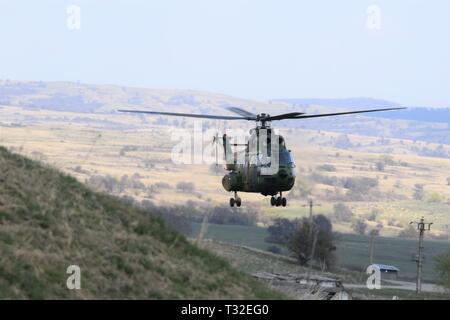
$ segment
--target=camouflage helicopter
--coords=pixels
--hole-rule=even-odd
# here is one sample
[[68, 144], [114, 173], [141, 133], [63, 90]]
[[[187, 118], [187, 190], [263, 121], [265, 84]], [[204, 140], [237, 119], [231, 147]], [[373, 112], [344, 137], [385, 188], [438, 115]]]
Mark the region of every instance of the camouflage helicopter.
[[[239, 116], [193, 114], [189, 113], [179, 113], [139, 110], [117, 110], [121, 112], [199, 118], [222, 120], [243, 120], [256, 122], [256, 127], [250, 130], [250, 135], [245, 144], [231, 143], [230, 139], [225, 133], [222, 138], [222, 142], [224, 151], [225, 169], [230, 172], [223, 177], [222, 184], [225, 190], [229, 192], [234, 192], [234, 197], [230, 198], [229, 203], [231, 207], [241, 207], [242, 201], [237, 192], [259, 193], [265, 196], [271, 196], [270, 202], [271, 206], [283, 207], [287, 206], [287, 200], [282, 193], [292, 189], [295, 183], [295, 165], [291, 156], [291, 152], [286, 146], [285, 139], [280, 135], [276, 135], [270, 125], [272, 121], [276, 121], [292, 119], [305, 119], [365, 113], [398, 110], [406, 108], [388, 108], [317, 114], [308, 114], [300, 112], [293, 112], [272, 116], [266, 113], [254, 114], [235, 106], [226, 108]], [[245, 146], [245, 150], [240, 152], [233, 152], [232, 147]], [[217, 135], [214, 141], [219, 142]]]

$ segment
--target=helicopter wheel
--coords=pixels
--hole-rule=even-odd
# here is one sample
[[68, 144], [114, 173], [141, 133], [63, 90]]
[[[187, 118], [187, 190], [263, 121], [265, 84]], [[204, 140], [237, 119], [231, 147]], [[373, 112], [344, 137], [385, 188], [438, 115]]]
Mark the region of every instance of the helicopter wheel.
[[273, 195], [270, 200], [271, 206], [275, 206], [277, 201], [275, 197]]
[[241, 203], [241, 198], [236, 198], [235, 202], [237, 207], [240, 207], [242, 202]]
[[282, 198], [281, 201], [281, 205], [284, 207], [286, 207], [287, 203], [287, 199], [286, 198]]
[[278, 207], [282, 205], [282, 199], [283, 198], [279, 197], [277, 198], [276, 199], [276, 206]]
[[236, 202], [234, 198], [230, 198], [229, 202], [230, 206], [230, 207], [234, 207], [234, 206]]

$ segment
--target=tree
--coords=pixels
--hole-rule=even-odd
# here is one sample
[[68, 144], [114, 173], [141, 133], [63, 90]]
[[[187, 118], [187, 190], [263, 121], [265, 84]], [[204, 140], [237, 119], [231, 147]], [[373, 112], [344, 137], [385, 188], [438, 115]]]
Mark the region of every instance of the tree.
[[414, 226], [410, 225], [408, 227], [404, 229], [399, 233], [398, 237], [405, 238], [417, 238], [419, 234], [417, 230]]
[[377, 218], [380, 212], [378, 209], [374, 208], [368, 215], [367, 218], [368, 221], [376, 221]]
[[177, 190], [181, 191], [182, 192], [189, 193], [194, 191], [195, 189], [195, 185], [191, 182], [178, 182], [176, 186]]
[[318, 261], [328, 269], [334, 268], [335, 260], [334, 252], [336, 248], [334, 245], [334, 238], [331, 221], [323, 215], [314, 216], [312, 225], [308, 218], [304, 218], [298, 222], [297, 227], [287, 244], [288, 248], [298, 260], [301, 265], [305, 265], [312, 260]]
[[342, 135], [338, 136], [334, 144], [335, 147], [338, 148], [343, 149], [347, 149], [353, 147], [353, 145], [350, 140], [346, 134], [340, 134]]
[[357, 234], [364, 235], [365, 233], [367, 228], [367, 224], [361, 219], [357, 220], [352, 226], [353, 232], [354, 230]]
[[269, 236], [265, 240], [266, 242], [273, 243], [281, 245], [287, 245], [287, 244], [296, 230], [298, 222], [298, 220], [291, 220], [283, 218], [278, 218], [274, 220], [272, 225], [268, 227]]
[[380, 161], [376, 162], [376, 167], [378, 171], [384, 171], [385, 169], [385, 163]]
[[351, 209], [343, 203], [338, 203], [334, 205], [334, 215], [336, 219], [343, 222], [347, 222], [351, 221], [353, 214]]
[[335, 166], [330, 164], [322, 164], [324, 165], [320, 165], [316, 167], [317, 170], [322, 171], [332, 172], [336, 172], [337, 170]]
[[417, 200], [423, 200], [424, 198], [424, 186], [421, 184], [415, 184], [413, 191], [413, 198]]
[[444, 286], [448, 288], [450, 288], [450, 251], [438, 255], [435, 259], [435, 268], [439, 275], [439, 282]]
[[428, 195], [428, 197], [427, 201], [431, 203], [439, 203], [443, 201], [443, 197], [438, 193], [436, 192], [432, 192], [432, 193]]
[[244, 210], [235, 210], [235, 209], [225, 205], [220, 205], [222, 206], [217, 206], [211, 209], [209, 215], [210, 215], [209, 220], [210, 223], [226, 225], [239, 225], [252, 226], [256, 225], [258, 212], [253, 208], [250, 207], [242, 208]]

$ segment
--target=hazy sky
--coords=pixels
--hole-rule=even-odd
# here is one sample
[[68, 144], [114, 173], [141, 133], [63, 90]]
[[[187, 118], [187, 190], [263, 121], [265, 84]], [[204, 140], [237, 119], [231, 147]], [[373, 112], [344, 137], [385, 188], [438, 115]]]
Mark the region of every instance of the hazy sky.
[[[199, 89], [258, 99], [308, 97], [323, 98], [364, 96], [391, 100], [408, 105], [450, 106], [450, 0], [394, 0], [376, 1], [356, 0], [328, 1], [320, 0], [162, 0], [158, 1], [140, 0], [39, 0], [0, 0], [0, 78], [20, 80], [66, 80], [93, 83], [108, 83], [158, 88]], [[80, 30], [77, 26], [74, 11], [67, 15], [68, 5], [77, 5], [80, 9]]]

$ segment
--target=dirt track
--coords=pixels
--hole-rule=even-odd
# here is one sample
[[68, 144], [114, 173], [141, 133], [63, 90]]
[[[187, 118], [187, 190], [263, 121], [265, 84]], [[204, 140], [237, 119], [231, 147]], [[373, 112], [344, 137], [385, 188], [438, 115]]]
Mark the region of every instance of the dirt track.
[[[382, 289], [396, 289], [414, 291], [416, 290], [416, 283], [412, 282], [401, 281], [395, 280], [383, 280], [389, 285], [383, 284], [381, 286]], [[439, 293], [441, 293], [446, 292], [444, 288], [438, 285], [426, 283], [422, 283], [422, 292]], [[358, 284], [344, 284], [346, 288], [366, 288], [366, 285]]]

